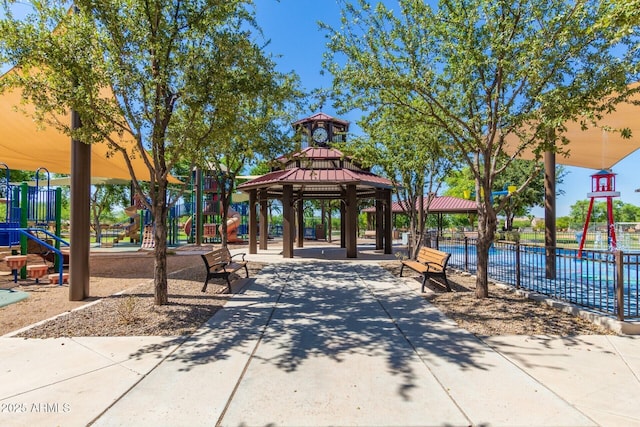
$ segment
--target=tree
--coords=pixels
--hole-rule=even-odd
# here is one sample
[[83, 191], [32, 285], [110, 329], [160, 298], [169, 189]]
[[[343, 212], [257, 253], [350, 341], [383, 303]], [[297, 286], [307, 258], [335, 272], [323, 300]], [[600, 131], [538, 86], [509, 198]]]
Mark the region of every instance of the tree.
[[[393, 108], [404, 111], [423, 126], [437, 126], [446, 136], [447, 151], [454, 153], [470, 168], [474, 178], [478, 217], [477, 268], [476, 297], [488, 297], [488, 252], [496, 231], [497, 215], [515, 195], [522, 193], [538, 173], [534, 171], [515, 191], [494, 206], [491, 202], [491, 192], [500, 177], [523, 150], [532, 150], [539, 159], [545, 151], [562, 152], [564, 123], [569, 120], [591, 120], [614, 108], [615, 103], [629, 94], [627, 83], [637, 69], [638, 59], [628, 47], [635, 46], [638, 32], [638, 20], [619, 18], [625, 29], [609, 25], [620, 9], [617, 2], [542, 0], [515, 2], [504, 0], [453, 0], [440, 2], [438, 9], [433, 9], [424, 1], [399, 0], [399, 9], [393, 12], [380, 3], [374, 8], [365, 0], [354, 2], [343, 1], [342, 29], [325, 28], [329, 31], [329, 52], [326, 59], [327, 68], [334, 76], [334, 88], [339, 108], [347, 110], [355, 108], [372, 111]], [[505, 155], [507, 137], [517, 140], [515, 154]], [[615, 91], [623, 95], [614, 99], [607, 96]]]
[[[186, 118], [202, 119], [203, 112], [218, 119], [207, 131], [229, 133], [222, 125], [232, 126], [226, 106], [233, 106], [235, 94], [228, 89], [230, 70], [236, 75], [245, 74], [245, 79], [251, 79], [251, 69], [246, 69], [242, 53], [250, 49], [253, 56], [251, 31], [256, 28], [249, 0], [225, 0], [195, 1], [155, 0], [140, 2], [121, 0], [92, 1], [80, 0], [74, 2], [73, 13], [68, 13], [68, 2], [54, 1], [48, 2], [32, 2], [33, 13], [23, 20], [14, 18], [8, 2], [4, 2], [6, 18], [1, 22], [1, 50], [4, 61], [21, 67], [18, 72], [3, 80], [5, 87], [22, 87], [25, 100], [37, 106], [39, 119], [86, 143], [108, 141], [115, 154], [141, 157], [147, 166], [150, 176], [140, 177], [130, 168], [136, 192], [154, 218], [155, 258], [154, 265], [155, 303], [160, 305], [168, 302], [166, 265], [167, 243], [167, 215], [173, 200], [168, 199], [169, 175], [173, 166], [194, 152], [188, 148], [196, 142], [192, 133], [186, 138], [181, 138], [190, 125]], [[51, 113], [72, 109], [79, 115], [82, 126], [74, 130], [67, 124], [50, 120]], [[121, 143], [133, 139], [135, 146], [132, 152]], [[150, 181], [146, 191], [139, 183], [144, 180]]]
[[[203, 110], [197, 125], [192, 123], [186, 134], [188, 138], [198, 142], [191, 146], [197, 163], [200, 167], [214, 170], [217, 183], [220, 190], [222, 245], [227, 246], [227, 216], [232, 197], [236, 187], [236, 178], [254, 158], [267, 156], [272, 159], [279, 155], [290, 152], [295, 145], [293, 135], [289, 135], [292, 118], [289, 108], [304, 97], [298, 88], [300, 78], [294, 73], [281, 74], [275, 71], [275, 62], [263, 55], [261, 50], [255, 46], [246, 46], [246, 49], [239, 49], [245, 69], [230, 75], [227, 85], [233, 97], [225, 106], [227, 112], [222, 119]], [[208, 105], [216, 103], [215, 98], [199, 104]], [[222, 127], [222, 131], [211, 132], [211, 129]]]
[[127, 202], [128, 191], [125, 185], [101, 184], [99, 185], [95, 185], [90, 196], [91, 206], [91, 214], [93, 218], [93, 227], [95, 227], [96, 235], [96, 241], [101, 243], [101, 221], [105, 216], [106, 214], [110, 214], [114, 206], [125, 206]]
[[[398, 185], [394, 190], [409, 220], [412, 253], [408, 255], [415, 258], [420, 248], [420, 238], [424, 234], [426, 214], [424, 207], [428, 207], [437, 194], [445, 176], [451, 169], [454, 163], [444, 148], [443, 141], [446, 137], [434, 127], [425, 127], [413, 120], [412, 116], [406, 115], [400, 110], [381, 107], [374, 113], [361, 120], [358, 124], [369, 133], [367, 138], [357, 138], [347, 144], [345, 150], [367, 165], [376, 167], [382, 170], [382, 174]], [[422, 147], [417, 151], [416, 146]]]
[[619, 208], [615, 210], [614, 214], [617, 222], [638, 222], [640, 219], [640, 207], [627, 203], [623, 203]]
[[[637, 222], [640, 218], [640, 208], [632, 204], [626, 203], [615, 198], [612, 203], [614, 218], [616, 222]], [[571, 223], [583, 226], [586, 221], [590, 200], [579, 200], [570, 206], [570, 213], [569, 215]], [[590, 224], [607, 223], [607, 210], [606, 201], [601, 199], [594, 202], [590, 219]]]
[[[496, 178], [492, 192], [494, 206], [499, 205], [506, 196], [510, 196], [509, 202], [504, 207], [501, 212], [505, 217], [505, 226], [507, 230], [513, 230], [513, 221], [515, 217], [527, 215], [533, 207], [543, 206], [545, 194], [544, 177], [535, 162], [524, 160], [514, 160], [502, 175]], [[447, 186], [447, 195], [467, 198], [474, 187], [474, 180], [469, 168], [449, 174], [445, 179]], [[519, 193], [511, 195], [504, 193], [509, 191], [509, 187], [519, 188], [534, 172], [538, 175]], [[556, 185], [561, 184], [566, 173], [562, 166], [556, 166]], [[563, 190], [557, 190], [557, 194], [564, 194]]]

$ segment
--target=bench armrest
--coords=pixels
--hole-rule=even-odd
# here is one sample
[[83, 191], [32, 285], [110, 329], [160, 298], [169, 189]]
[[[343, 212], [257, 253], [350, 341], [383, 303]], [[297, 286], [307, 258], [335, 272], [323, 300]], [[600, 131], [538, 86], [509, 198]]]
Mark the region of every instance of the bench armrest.
[[246, 253], [238, 253], [233, 255], [229, 258], [232, 259], [237, 256], [242, 256], [242, 261], [245, 261], [245, 257]]
[[437, 267], [443, 270], [444, 270], [444, 266], [441, 264], [434, 262], [425, 262], [424, 264], [428, 267], [430, 268], [432, 265]]

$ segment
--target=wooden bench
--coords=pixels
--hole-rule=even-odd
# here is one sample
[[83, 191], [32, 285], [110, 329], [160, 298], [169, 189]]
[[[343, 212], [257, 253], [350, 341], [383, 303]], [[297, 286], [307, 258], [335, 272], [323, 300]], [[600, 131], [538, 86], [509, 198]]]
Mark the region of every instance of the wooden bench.
[[446, 276], [446, 267], [451, 254], [427, 247], [422, 247], [419, 252], [415, 260], [403, 260], [400, 275], [401, 278], [405, 265], [423, 275], [421, 292], [424, 292], [427, 279], [431, 276], [439, 276], [443, 277], [447, 291], [452, 291]]
[[[201, 255], [207, 271], [207, 275], [201, 292], [205, 292], [207, 288], [209, 279], [214, 278], [225, 278], [228, 285], [228, 292], [231, 293], [231, 283], [229, 279], [229, 275], [243, 268], [245, 269], [246, 277], [249, 277], [247, 266], [247, 262], [244, 258], [246, 253], [239, 253], [232, 256], [226, 246]], [[236, 261], [232, 259], [237, 256], [242, 256], [242, 261]]]

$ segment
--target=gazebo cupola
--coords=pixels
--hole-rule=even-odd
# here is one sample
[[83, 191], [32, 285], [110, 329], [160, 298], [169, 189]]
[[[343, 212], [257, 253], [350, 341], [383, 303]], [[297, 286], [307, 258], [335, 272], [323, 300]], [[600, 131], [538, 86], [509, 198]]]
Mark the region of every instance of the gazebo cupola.
[[336, 143], [345, 142], [349, 126], [349, 122], [332, 117], [324, 113], [320, 112], [309, 117], [304, 118], [297, 121], [292, 124], [297, 133], [302, 136], [302, 148], [311, 147], [327, 148], [331, 147], [332, 143]]

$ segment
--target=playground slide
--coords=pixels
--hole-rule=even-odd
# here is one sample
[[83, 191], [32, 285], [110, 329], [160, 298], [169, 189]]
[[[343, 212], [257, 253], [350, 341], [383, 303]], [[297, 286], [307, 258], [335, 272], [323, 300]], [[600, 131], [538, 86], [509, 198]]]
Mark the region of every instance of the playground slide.
[[[241, 215], [236, 211], [230, 208], [228, 212], [227, 227], [227, 231], [228, 235], [227, 242], [239, 242], [240, 240], [237, 236], [237, 230], [241, 223]], [[191, 235], [193, 223], [193, 218], [189, 217], [185, 223], [184, 227], [184, 231], [187, 236]], [[212, 238], [215, 233], [215, 224], [211, 224], [212, 228], [210, 232]], [[219, 234], [222, 235], [222, 226], [219, 224], [218, 229]], [[207, 228], [210, 224], [205, 224], [205, 235], [207, 232]]]
[[[240, 213], [230, 208], [228, 212], [227, 227], [227, 242], [233, 243], [241, 241], [237, 236], [237, 230], [241, 223], [241, 218]], [[222, 235], [222, 226], [220, 226], [219, 229], [220, 234]]]
[[192, 224], [193, 217], [191, 215], [187, 220], [184, 226], [184, 231], [187, 236], [191, 236], [191, 232]]
[[129, 237], [131, 241], [138, 242], [140, 241], [140, 216], [135, 206], [130, 207], [125, 209], [125, 212], [129, 217], [134, 218], [134, 222], [127, 226], [126, 226], [124, 231], [118, 235], [119, 241]]

